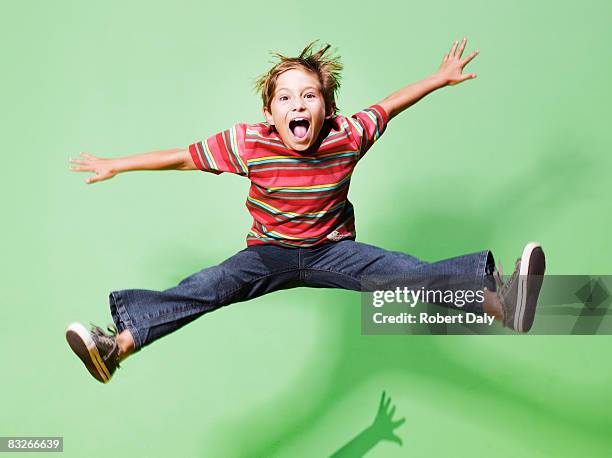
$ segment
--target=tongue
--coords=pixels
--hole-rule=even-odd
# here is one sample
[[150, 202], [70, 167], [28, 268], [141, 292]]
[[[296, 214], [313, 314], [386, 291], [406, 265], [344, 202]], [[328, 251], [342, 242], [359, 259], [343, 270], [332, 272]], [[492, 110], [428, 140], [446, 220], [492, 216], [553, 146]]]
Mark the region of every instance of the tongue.
[[293, 130], [294, 135], [298, 138], [304, 138], [306, 135], [308, 130], [306, 126], [300, 125], [296, 125]]

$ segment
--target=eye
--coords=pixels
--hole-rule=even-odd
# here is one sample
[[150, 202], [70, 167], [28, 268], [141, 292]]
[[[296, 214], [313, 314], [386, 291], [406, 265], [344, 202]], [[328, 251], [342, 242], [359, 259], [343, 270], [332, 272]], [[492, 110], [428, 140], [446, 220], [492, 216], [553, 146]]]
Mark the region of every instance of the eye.
[[281, 101], [285, 101], [288, 100], [288, 97], [285, 95], [283, 95], [279, 97], [280, 102]]
[[304, 97], [309, 98], [316, 98], [316, 95], [313, 93], [309, 93]]

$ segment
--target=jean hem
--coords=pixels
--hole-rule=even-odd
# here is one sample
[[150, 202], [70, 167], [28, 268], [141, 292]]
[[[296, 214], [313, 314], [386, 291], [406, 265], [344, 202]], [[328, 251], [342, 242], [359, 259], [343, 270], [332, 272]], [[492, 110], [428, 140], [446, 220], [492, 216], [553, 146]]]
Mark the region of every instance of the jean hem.
[[134, 343], [134, 352], [140, 350], [144, 344], [140, 332], [134, 324], [130, 316], [126, 307], [123, 302], [123, 298], [119, 291], [110, 292], [109, 299], [113, 321], [114, 320], [119, 332], [121, 332], [126, 329], [131, 333]]
[[[489, 250], [485, 250], [480, 253], [481, 254], [476, 272], [478, 281], [478, 290], [484, 290], [485, 287], [488, 287], [487, 282], [487, 267], [489, 263], [489, 259], [492, 261], [490, 261], [494, 266], [494, 258], [492, 252]], [[476, 306], [474, 311], [480, 315], [484, 314], [484, 303], [482, 302]]]

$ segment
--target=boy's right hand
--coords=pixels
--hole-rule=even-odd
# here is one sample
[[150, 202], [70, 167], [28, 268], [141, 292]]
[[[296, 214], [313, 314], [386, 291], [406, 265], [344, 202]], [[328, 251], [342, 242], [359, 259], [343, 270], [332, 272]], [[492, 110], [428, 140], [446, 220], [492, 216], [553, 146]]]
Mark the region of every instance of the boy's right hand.
[[93, 172], [96, 174], [85, 179], [85, 182], [89, 184], [110, 179], [115, 176], [117, 172], [114, 167], [112, 159], [99, 158], [87, 153], [84, 152], [80, 153], [81, 158], [77, 159], [70, 158], [70, 162], [81, 165], [74, 165], [69, 167], [70, 170], [80, 172]]

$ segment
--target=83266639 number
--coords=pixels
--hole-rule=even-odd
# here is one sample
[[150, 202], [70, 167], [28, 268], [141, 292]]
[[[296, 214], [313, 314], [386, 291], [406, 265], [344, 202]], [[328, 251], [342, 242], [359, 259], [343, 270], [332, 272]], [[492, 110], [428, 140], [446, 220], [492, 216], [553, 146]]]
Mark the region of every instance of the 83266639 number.
[[34, 451], [38, 451], [59, 452], [63, 451], [63, 437], [0, 437], [0, 452]]

